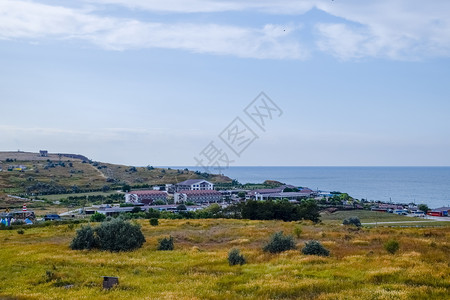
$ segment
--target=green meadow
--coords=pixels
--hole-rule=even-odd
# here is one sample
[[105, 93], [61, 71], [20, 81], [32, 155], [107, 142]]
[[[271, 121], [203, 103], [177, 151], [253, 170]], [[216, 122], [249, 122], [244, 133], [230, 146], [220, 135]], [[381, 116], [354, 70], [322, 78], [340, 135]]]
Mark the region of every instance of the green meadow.
[[[260, 221], [209, 219], [205, 220], [160, 220], [159, 226], [150, 226], [148, 220], [138, 220], [146, 239], [143, 247], [133, 252], [112, 253], [95, 250], [74, 251], [68, 247], [78, 228], [71, 225], [55, 225], [37, 228], [25, 228], [22, 235], [16, 230], [0, 230], [0, 298], [5, 299], [226, 299], [447, 299], [450, 289], [450, 227], [422, 228], [363, 228], [359, 230], [327, 221], [318, 225], [306, 222]], [[276, 254], [264, 253], [262, 248], [273, 233], [280, 231], [294, 235], [294, 228], [301, 226], [301, 234], [295, 236], [298, 249]], [[301, 254], [300, 250], [307, 240], [318, 240], [331, 252], [329, 257], [309, 256]], [[229, 266], [227, 259], [228, 251], [237, 247], [245, 256], [247, 263], [241, 266]], [[156, 251], [158, 239], [169, 236], [174, 236], [175, 249], [171, 251]], [[102, 276], [119, 276], [119, 285], [111, 290], [102, 290]], [[384, 243], [392, 238], [399, 242], [400, 248], [396, 254], [389, 254], [384, 248]]]

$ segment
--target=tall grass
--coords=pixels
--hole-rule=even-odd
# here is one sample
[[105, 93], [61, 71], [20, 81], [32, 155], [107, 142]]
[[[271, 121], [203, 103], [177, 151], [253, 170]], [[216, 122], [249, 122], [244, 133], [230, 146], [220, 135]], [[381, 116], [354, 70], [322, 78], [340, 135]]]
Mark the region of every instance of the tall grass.
[[[0, 231], [0, 298], [39, 299], [254, 299], [446, 299], [450, 288], [450, 272], [449, 268], [450, 234], [449, 227], [425, 229], [413, 228], [389, 229], [364, 229], [357, 231], [350, 231], [343, 226], [302, 224], [302, 234], [296, 241], [299, 249], [309, 240], [318, 240], [330, 250], [331, 257], [307, 256], [297, 250], [292, 250], [277, 254], [264, 253], [261, 249], [273, 233], [281, 231], [292, 232], [298, 223], [290, 222], [233, 220], [160, 220], [160, 226], [152, 226], [144, 219], [140, 223], [147, 241], [141, 249], [127, 253], [113, 253], [96, 250], [73, 251], [68, 247], [75, 233], [65, 225], [26, 229], [21, 236], [14, 230]], [[247, 264], [240, 266], [228, 266], [228, 250], [237, 246], [245, 255]], [[173, 236], [176, 246], [174, 251], [156, 251], [158, 240], [169, 235]], [[101, 288], [102, 276], [118, 276], [120, 285], [106, 292]], [[402, 246], [395, 256], [384, 251], [384, 243], [390, 239], [397, 239]]]

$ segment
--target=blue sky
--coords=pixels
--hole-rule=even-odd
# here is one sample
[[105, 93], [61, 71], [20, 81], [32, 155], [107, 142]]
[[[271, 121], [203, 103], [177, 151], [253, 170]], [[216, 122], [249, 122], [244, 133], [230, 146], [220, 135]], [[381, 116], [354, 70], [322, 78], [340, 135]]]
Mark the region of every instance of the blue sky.
[[[450, 100], [450, 1], [355, 1], [282, 1], [187, 0], [155, 1], [133, 0], [35, 1], [1, 0], [0, 5], [0, 140], [1, 150], [48, 151], [79, 153], [99, 161], [137, 165], [195, 165], [195, 160], [210, 142], [227, 155], [234, 165], [351, 166], [450, 166]], [[218, 136], [236, 117], [240, 117], [258, 137], [238, 158]], [[262, 90], [282, 109], [282, 115], [268, 119], [264, 132], [244, 114], [244, 109]]]

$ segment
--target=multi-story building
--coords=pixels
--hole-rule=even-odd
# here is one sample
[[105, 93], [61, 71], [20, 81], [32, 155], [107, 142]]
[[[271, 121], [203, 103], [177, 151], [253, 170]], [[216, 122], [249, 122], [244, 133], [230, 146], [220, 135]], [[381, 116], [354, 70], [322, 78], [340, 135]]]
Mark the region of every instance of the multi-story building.
[[137, 191], [131, 191], [125, 194], [125, 202], [128, 203], [138, 204], [140, 203], [147, 204], [151, 204], [156, 201], [159, 200], [166, 202], [167, 202], [167, 192], [162, 191], [150, 190], [141, 190]]
[[177, 192], [187, 190], [214, 190], [214, 184], [205, 180], [199, 179], [190, 179], [179, 183], [175, 185], [175, 191]]
[[218, 191], [212, 190], [182, 190], [184, 191], [176, 192], [174, 195], [175, 204], [176, 203], [190, 202], [197, 203], [203, 203], [220, 202], [222, 199], [222, 195], [223, 194]]

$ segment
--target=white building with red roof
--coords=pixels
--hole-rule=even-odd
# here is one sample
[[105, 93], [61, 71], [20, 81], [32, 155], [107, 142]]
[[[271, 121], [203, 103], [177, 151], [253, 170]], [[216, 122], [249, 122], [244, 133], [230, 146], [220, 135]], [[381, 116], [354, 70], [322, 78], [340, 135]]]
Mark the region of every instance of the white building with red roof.
[[176, 188], [176, 192], [180, 191], [189, 190], [214, 190], [214, 184], [208, 181], [201, 179], [190, 179], [176, 184], [175, 186]]
[[222, 201], [222, 195], [223, 194], [218, 191], [214, 190], [185, 190], [174, 193], [174, 197], [175, 203], [183, 203], [188, 202], [201, 203], [205, 203], [218, 202]]
[[140, 203], [147, 204], [151, 204], [156, 201], [160, 200], [166, 202], [167, 202], [167, 192], [163, 191], [151, 190], [140, 190], [136, 191], [131, 191], [125, 194], [125, 202], [127, 203], [140, 204]]

